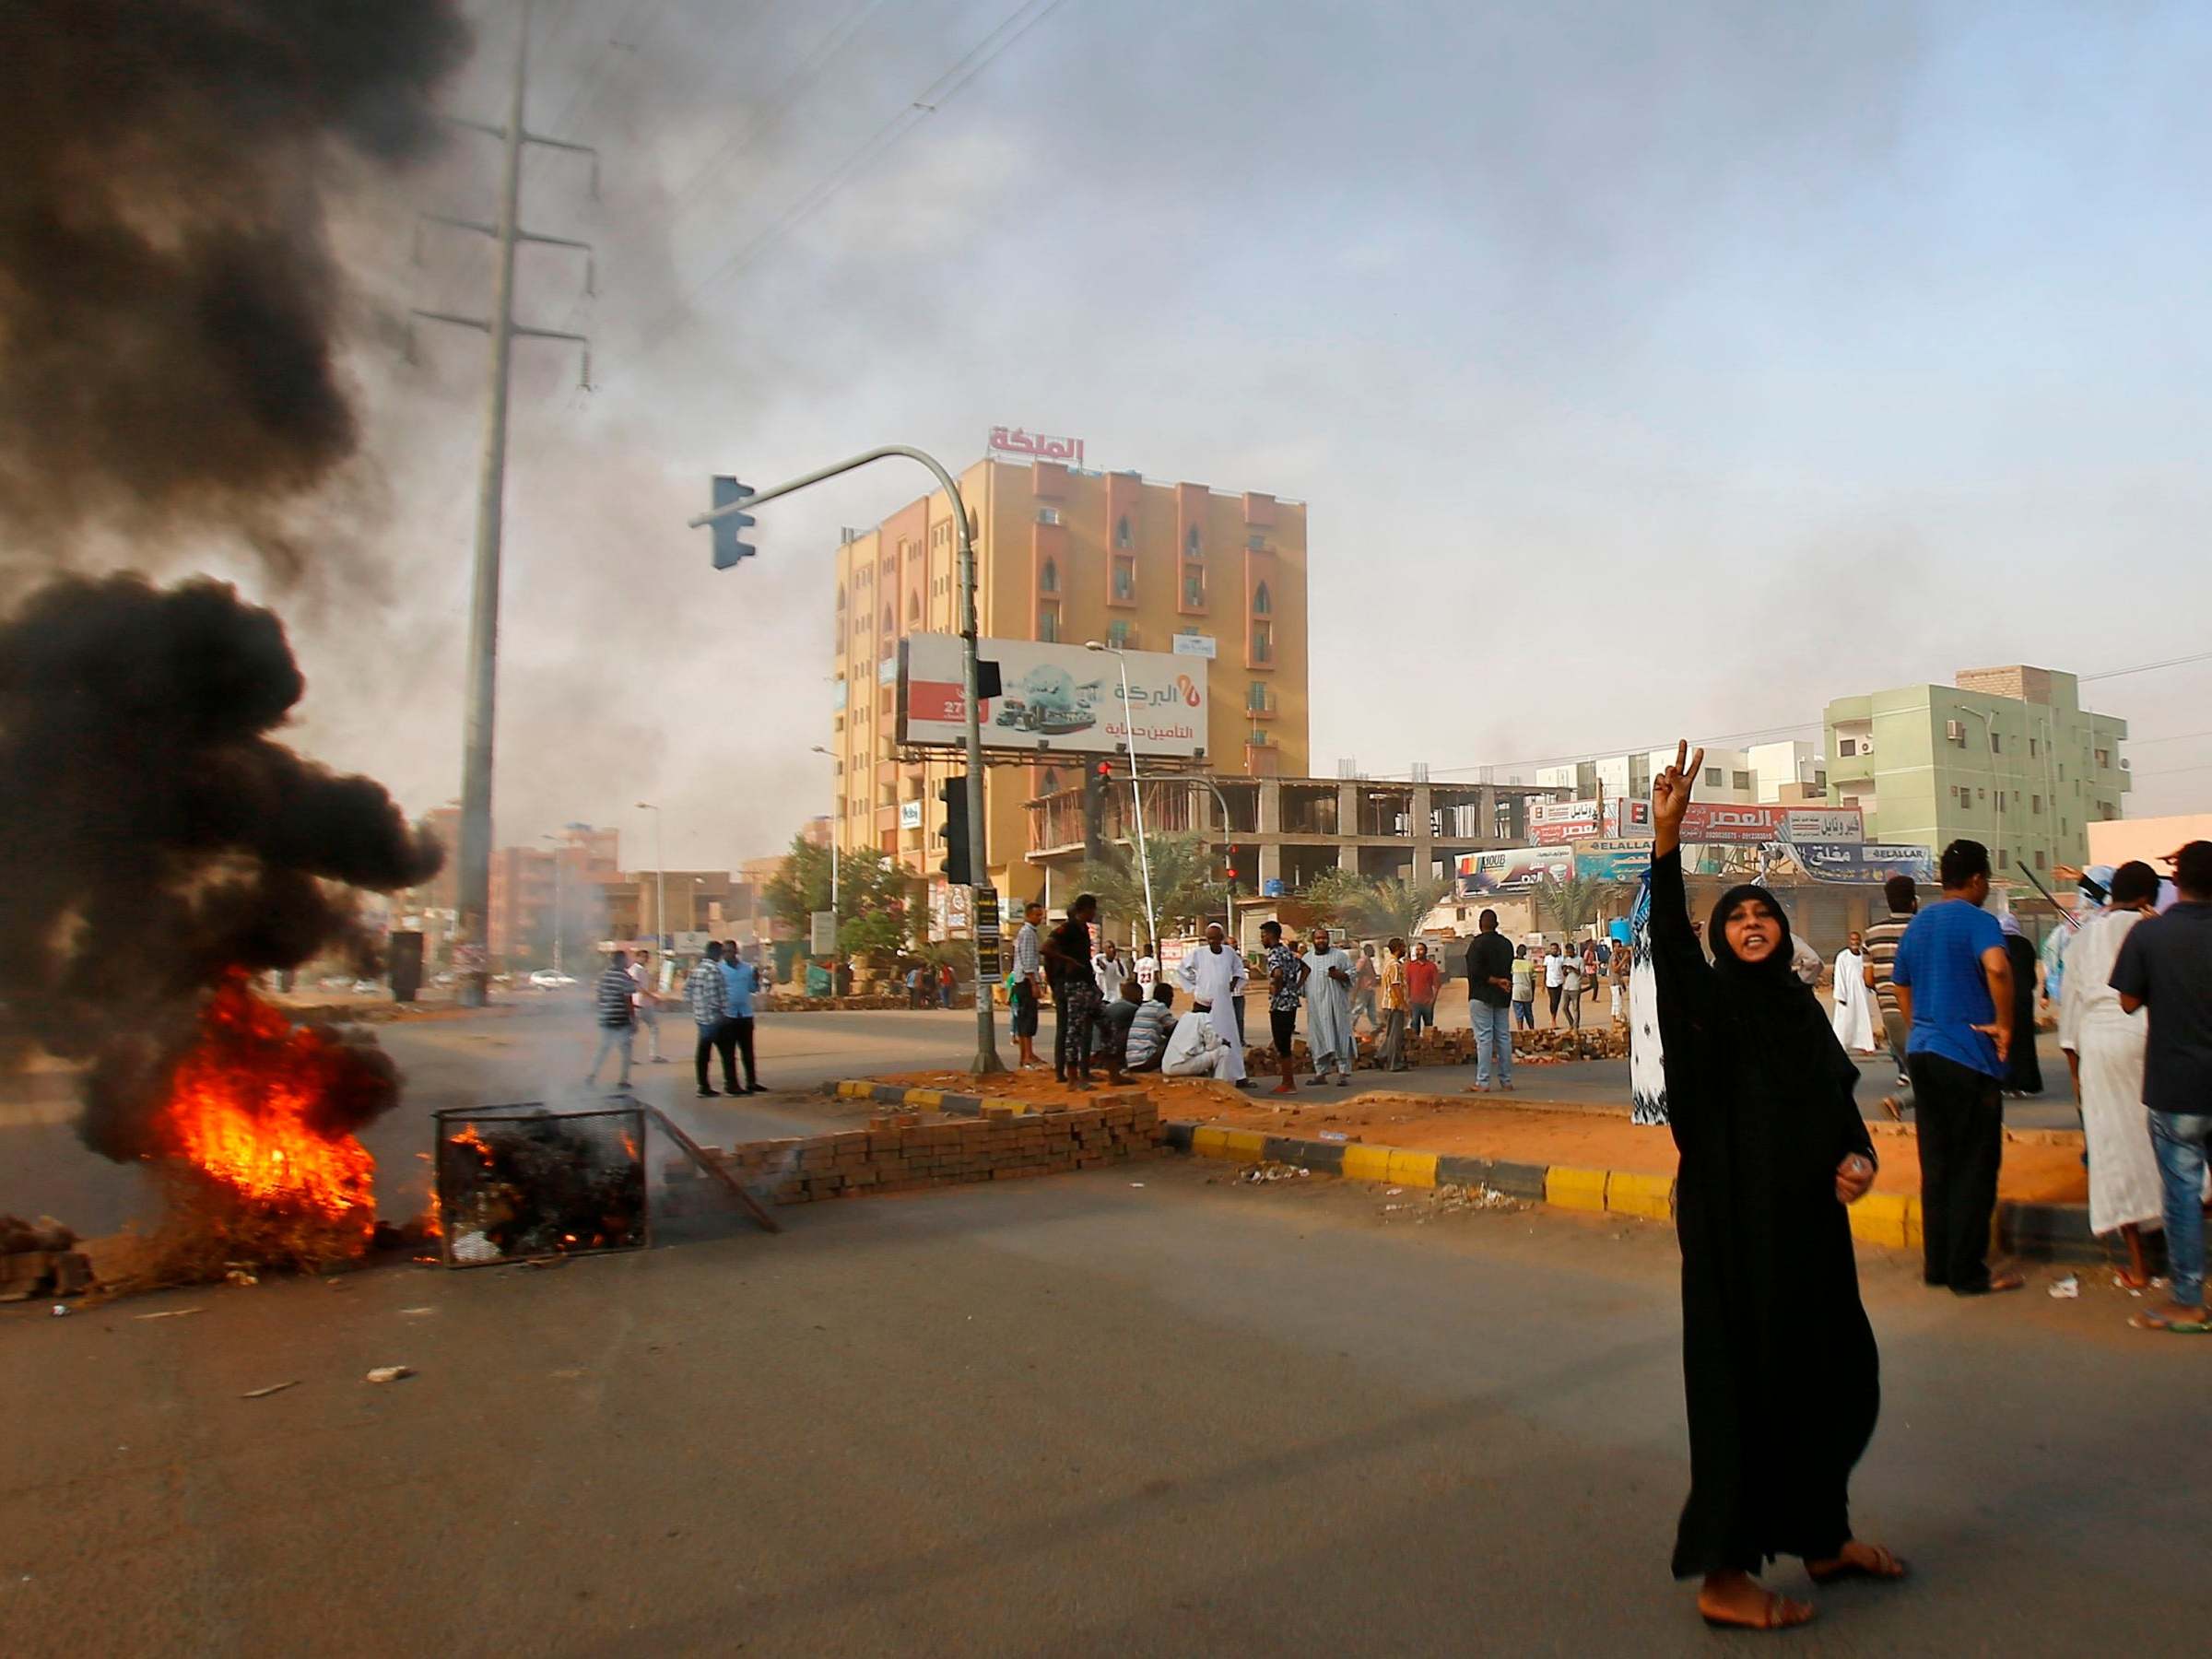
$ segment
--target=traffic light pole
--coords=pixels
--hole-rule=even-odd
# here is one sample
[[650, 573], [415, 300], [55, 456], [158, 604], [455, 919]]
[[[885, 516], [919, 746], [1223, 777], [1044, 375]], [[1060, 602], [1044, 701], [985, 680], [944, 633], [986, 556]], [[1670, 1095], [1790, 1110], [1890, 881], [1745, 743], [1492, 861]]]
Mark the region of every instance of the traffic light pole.
[[[688, 521], [696, 529], [884, 459], [905, 458], [929, 469], [950, 498], [957, 527], [966, 722], [965, 738], [971, 886], [987, 886], [987, 829], [984, 819], [980, 710], [979, 650], [976, 571], [970, 518], [956, 480], [936, 459], [917, 448], [889, 444], [743, 498]], [[975, 938], [976, 1020], [978, 1047], [972, 1070], [979, 1075], [1005, 1070], [995, 1049], [994, 1007], [982, 967], [982, 944]]]

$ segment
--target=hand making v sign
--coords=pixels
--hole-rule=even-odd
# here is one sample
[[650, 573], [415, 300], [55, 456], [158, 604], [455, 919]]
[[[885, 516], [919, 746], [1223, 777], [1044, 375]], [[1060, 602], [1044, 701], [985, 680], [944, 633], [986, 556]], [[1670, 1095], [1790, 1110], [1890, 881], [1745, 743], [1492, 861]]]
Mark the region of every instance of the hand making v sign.
[[1696, 780], [1702, 771], [1705, 752], [1700, 746], [1692, 755], [1685, 739], [1678, 740], [1677, 759], [1653, 778], [1652, 794], [1654, 826], [1653, 857], [1663, 857], [1679, 847], [1681, 827]]

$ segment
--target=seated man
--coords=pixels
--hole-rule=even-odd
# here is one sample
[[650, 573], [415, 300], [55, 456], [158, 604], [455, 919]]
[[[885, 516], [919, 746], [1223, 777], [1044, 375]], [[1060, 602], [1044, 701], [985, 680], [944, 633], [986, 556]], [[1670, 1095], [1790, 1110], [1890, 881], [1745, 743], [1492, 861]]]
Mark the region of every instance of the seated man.
[[1107, 1001], [1096, 1018], [1096, 1054], [1106, 1068], [1110, 1084], [1119, 1086], [1124, 1080], [1122, 1076], [1129, 1036], [1135, 1020], [1144, 1004], [1142, 992], [1133, 980], [1124, 978], [1118, 983], [1116, 994]]
[[[1148, 1000], [1141, 1000], [1134, 1014], [1126, 1036], [1124, 1055], [1124, 1068], [1130, 1072], [1159, 1071], [1169, 1034], [1176, 1022], [1172, 1010], [1173, 992], [1170, 985], [1162, 982], [1153, 987]], [[1130, 988], [1141, 991], [1142, 987], [1133, 984]]]
[[1209, 1011], [1194, 1010], [1180, 1018], [1168, 1041], [1159, 1067], [1164, 1076], [1211, 1076], [1218, 1079], [1234, 1082], [1240, 1080], [1241, 1069], [1237, 1064], [1240, 1054], [1214, 1026]]

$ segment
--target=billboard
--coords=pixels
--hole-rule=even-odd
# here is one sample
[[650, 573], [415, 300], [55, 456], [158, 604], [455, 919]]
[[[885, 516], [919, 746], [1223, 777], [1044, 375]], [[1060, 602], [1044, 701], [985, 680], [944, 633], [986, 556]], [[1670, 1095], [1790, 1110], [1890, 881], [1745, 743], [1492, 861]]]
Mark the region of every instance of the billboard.
[[1609, 883], [1632, 883], [1640, 880], [1651, 864], [1652, 845], [1650, 840], [1592, 840], [1577, 841], [1571, 848], [1574, 870], [1582, 877]]
[[[1856, 844], [1865, 840], [1863, 815], [1857, 806], [1709, 804], [1692, 800], [1686, 812], [1680, 833], [1684, 843], [1745, 845], [1776, 841]], [[1606, 816], [1622, 837], [1651, 835], [1649, 802], [1617, 800]]]
[[1574, 841], [1596, 838], [1600, 833], [1601, 803], [1596, 800], [1539, 801], [1529, 807], [1530, 839], [1540, 845], [1554, 845]]
[[1882, 881], [1900, 874], [1922, 882], [1935, 879], [1935, 860], [1929, 848], [1913, 844], [1863, 843], [1855, 845], [1824, 844], [1800, 844], [1794, 849], [1798, 862], [1807, 875], [1818, 880], [1869, 883]]
[[[990, 749], [1114, 755], [1133, 740], [1136, 755], [1195, 759], [1207, 752], [1207, 664], [1204, 659], [1158, 653], [1095, 653], [1079, 645], [986, 638], [979, 642], [979, 654], [1000, 665], [1002, 695], [986, 700], [981, 712], [982, 744]], [[957, 747], [966, 740], [962, 641], [955, 634], [915, 634], [900, 642], [897, 740], [914, 746]], [[1128, 706], [1123, 707], [1123, 665], [1126, 665]]]
[[1564, 878], [1573, 874], [1576, 854], [1570, 849], [1528, 847], [1480, 852], [1460, 855], [1453, 863], [1459, 891], [1464, 896], [1493, 892], [1525, 890], [1541, 885], [1547, 877]]

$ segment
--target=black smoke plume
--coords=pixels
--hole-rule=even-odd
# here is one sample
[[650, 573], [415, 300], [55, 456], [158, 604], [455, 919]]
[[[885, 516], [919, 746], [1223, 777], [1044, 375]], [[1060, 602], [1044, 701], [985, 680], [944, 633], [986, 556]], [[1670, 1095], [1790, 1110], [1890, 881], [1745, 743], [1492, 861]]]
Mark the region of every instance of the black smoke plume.
[[[83, 1135], [95, 1149], [120, 1159], [157, 1149], [148, 1130], [175, 1054], [191, 1035], [206, 992], [229, 971], [294, 968], [348, 937], [354, 922], [350, 888], [389, 891], [425, 881], [442, 862], [438, 843], [414, 833], [384, 788], [366, 777], [335, 775], [274, 739], [305, 688], [280, 620], [224, 584], [202, 579], [165, 590], [130, 575], [50, 582], [0, 627], [0, 1041], [91, 1061]], [[397, 1098], [390, 1066], [373, 1055], [346, 1091], [333, 1130], [356, 1128]]]
[[323, 195], [353, 158], [394, 164], [424, 153], [437, 137], [430, 93], [466, 55], [470, 38], [453, 0], [6, 0], [0, 6], [0, 511], [51, 541], [90, 522], [224, 527], [265, 549], [287, 539], [273, 509], [320, 484], [354, 452], [358, 428], [335, 351], [347, 310], [347, 289], [329, 248]]

